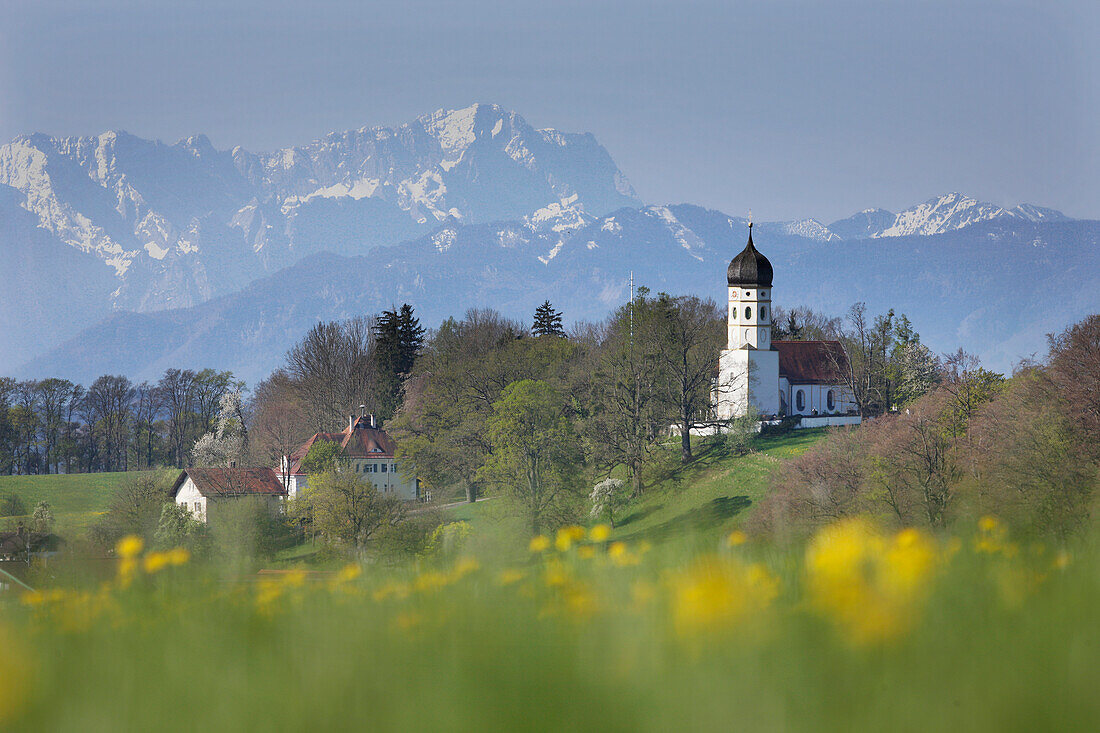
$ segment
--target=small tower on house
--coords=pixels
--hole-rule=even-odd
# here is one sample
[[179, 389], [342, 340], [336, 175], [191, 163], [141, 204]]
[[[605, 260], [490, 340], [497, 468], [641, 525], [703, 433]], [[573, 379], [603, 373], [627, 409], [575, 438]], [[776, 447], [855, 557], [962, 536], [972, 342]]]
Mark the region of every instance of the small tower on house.
[[761, 413], [767, 415], [778, 414], [780, 407], [779, 384], [779, 354], [772, 346], [771, 332], [772, 316], [771, 302], [773, 271], [769, 260], [754, 247], [750, 222], [747, 246], [730, 262], [727, 272], [728, 291], [727, 348], [721, 352], [717, 390], [717, 418], [728, 419], [743, 416], [752, 404]]

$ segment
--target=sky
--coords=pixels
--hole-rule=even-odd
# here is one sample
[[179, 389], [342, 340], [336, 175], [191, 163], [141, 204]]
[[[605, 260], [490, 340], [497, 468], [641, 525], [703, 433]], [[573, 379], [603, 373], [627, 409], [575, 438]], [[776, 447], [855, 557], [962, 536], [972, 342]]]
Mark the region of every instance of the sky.
[[1074, 217], [1100, 218], [1100, 5], [1096, 0], [991, 1], [861, 0], [681, 0], [674, 2], [480, 0], [310, 1], [0, 0], [0, 142], [22, 134], [93, 135], [112, 128], [170, 142], [203, 132], [221, 149], [241, 145], [256, 152], [305, 143], [332, 131], [403, 122], [436, 109], [493, 101], [515, 111], [534, 125], [595, 134], [647, 203], [694, 203], [763, 220], [815, 217], [826, 223], [871, 206], [897, 210], [954, 190], [1005, 206], [1025, 202], [1055, 207]]

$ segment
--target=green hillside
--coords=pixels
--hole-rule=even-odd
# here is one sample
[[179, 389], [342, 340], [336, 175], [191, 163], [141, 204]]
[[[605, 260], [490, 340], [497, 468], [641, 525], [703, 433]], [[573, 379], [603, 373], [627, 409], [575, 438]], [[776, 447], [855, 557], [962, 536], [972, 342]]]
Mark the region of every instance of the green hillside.
[[[770, 475], [781, 461], [801, 454], [826, 435], [826, 429], [797, 430], [785, 435], [759, 438], [755, 452], [739, 457], [733, 456], [724, 446], [712, 440], [699, 440], [694, 461], [686, 465], [679, 464], [679, 444], [666, 446], [648, 477], [641, 497], [620, 513], [612, 539], [645, 540], [655, 544], [669, 542], [712, 542], [740, 525], [766, 491]], [[501, 551], [514, 551], [516, 547], [525, 547], [526, 528], [514, 517], [510, 517], [504, 504], [492, 499], [472, 505], [464, 504], [445, 510], [449, 521], [468, 521], [473, 529], [471, 541], [495, 545]]]
[[[45, 500], [50, 503], [60, 534], [81, 530], [89, 525], [96, 515], [105, 511], [120, 486], [128, 479], [133, 479], [145, 472], [110, 472], [104, 473], [24, 476], [0, 476], [0, 497], [12, 493], [19, 495], [30, 512], [37, 502]], [[18, 519], [9, 517], [0, 517], [0, 527], [5, 527]]]

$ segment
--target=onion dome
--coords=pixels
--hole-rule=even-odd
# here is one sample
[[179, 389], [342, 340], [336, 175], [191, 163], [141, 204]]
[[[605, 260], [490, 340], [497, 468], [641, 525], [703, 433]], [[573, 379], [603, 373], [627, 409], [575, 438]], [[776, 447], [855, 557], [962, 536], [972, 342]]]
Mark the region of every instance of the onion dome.
[[772, 287], [773, 271], [769, 260], [754, 247], [752, 236], [752, 223], [749, 223], [749, 236], [747, 245], [729, 264], [727, 272], [729, 286], [754, 287]]

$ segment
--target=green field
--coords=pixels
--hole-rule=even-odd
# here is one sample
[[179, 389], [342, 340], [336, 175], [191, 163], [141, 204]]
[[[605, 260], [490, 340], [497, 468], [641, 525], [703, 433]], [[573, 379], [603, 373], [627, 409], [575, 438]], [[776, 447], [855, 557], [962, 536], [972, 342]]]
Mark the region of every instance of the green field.
[[[56, 522], [56, 531], [63, 536], [86, 529], [98, 514], [106, 511], [113, 497], [125, 480], [131, 480], [145, 472], [111, 472], [103, 473], [24, 476], [0, 476], [0, 496], [15, 492], [21, 497], [29, 513], [38, 501], [47, 501], [51, 506]], [[0, 529], [19, 520], [11, 517], [0, 517]]]

